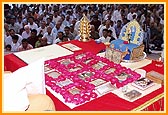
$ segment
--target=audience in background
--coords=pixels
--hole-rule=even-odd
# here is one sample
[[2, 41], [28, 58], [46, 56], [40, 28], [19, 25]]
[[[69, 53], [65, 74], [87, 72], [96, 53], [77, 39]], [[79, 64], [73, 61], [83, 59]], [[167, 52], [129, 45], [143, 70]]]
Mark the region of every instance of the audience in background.
[[[22, 38], [27, 39], [28, 43], [33, 46], [33, 48], [41, 46], [47, 46], [45, 45], [40, 45], [42, 36], [39, 40], [37, 35], [43, 35], [43, 38], [47, 39], [47, 45], [53, 44], [57, 43], [71, 40], [79, 38], [79, 28], [80, 20], [84, 13], [90, 21], [91, 26], [91, 30], [90, 37], [93, 39], [98, 39], [102, 37], [104, 29], [108, 29], [108, 36], [111, 40], [118, 39], [121, 29], [125, 24], [134, 19], [138, 21], [141, 26], [145, 26], [144, 28], [144, 32], [147, 32], [146, 28], [148, 28], [150, 34], [147, 38], [150, 44], [154, 44], [153, 49], [162, 50], [161, 46], [164, 42], [164, 4], [10, 4], [12, 5], [5, 4], [5, 8], [4, 12], [5, 16], [4, 21], [4, 45], [5, 43], [4, 50], [8, 45], [14, 46], [10, 44], [13, 43], [12, 36], [16, 35], [19, 37], [17, 44], [22, 45]], [[10, 49], [13, 50], [13, 48]]]

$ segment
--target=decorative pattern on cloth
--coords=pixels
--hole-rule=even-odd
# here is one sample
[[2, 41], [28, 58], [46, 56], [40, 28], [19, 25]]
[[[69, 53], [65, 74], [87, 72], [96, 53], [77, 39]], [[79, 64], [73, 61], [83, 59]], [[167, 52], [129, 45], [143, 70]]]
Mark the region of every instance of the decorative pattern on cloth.
[[[136, 58], [142, 55], [143, 55], [143, 53], [144, 45], [142, 45], [143, 41], [143, 30], [140, 26], [138, 22], [135, 20], [132, 21], [128, 23], [124, 26], [123, 27], [121, 30], [119, 38], [116, 40], [114, 40], [110, 43], [113, 44], [115, 49], [120, 50], [122, 52], [126, 51], [127, 48], [129, 53], [130, 54], [128, 54], [122, 59], [127, 60], [128, 60]], [[134, 51], [134, 52], [133, 56], [131, 53]], [[139, 53], [134, 53], [136, 52], [138, 51]]]
[[143, 40], [143, 30], [140, 26], [138, 22], [135, 20], [132, 21], [128, 23], [124, 26], [123, 27], [121, 30], [121, 32], [119, 38], [120, 39], [125, 40], [123, 41], [128, 41], [130, 38], [130, 43], [137, 44], [138, 45], [142, 44]]

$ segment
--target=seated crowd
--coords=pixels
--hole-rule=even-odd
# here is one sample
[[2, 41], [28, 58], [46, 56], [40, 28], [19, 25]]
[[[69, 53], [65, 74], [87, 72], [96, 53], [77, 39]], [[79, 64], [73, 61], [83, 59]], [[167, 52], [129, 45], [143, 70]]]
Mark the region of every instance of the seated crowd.
[[90, 37], [95, 40], [100, 38], [104, 42], [108, 41], [109, 42], [113, 40], [118, 39], [122, 27], [130, 21], [136, 19], [144, 30], [144, 41], [148, 40], [147, 44], [154, 44], [154, 49], [160, 49], [164, 41], [164, 4], [131, 4], [133, 5], [125, 4], [18, 4], [10, 4], [12, 5], [4, 4], [4, 17], [5, 15], [4, 24], [4, 46], [5, 52], [13, 52], [22, 51], [58, 43], [72, 40], [79, 39], [79, 30], [80, 20], [84, 13], [90, 21], [91, 26], [91, 30]]

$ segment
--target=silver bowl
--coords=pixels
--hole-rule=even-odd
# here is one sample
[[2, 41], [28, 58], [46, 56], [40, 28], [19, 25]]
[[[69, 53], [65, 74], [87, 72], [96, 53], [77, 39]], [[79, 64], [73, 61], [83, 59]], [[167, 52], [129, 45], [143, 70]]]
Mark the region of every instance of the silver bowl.
[[145, 52], [142, 53], [144, 54], [136, 59], [132, 60], [122, 60], [122, 62], [131, 63], [137, 62], [142, 60], [146, 58], [146, 56], [147, 56]]

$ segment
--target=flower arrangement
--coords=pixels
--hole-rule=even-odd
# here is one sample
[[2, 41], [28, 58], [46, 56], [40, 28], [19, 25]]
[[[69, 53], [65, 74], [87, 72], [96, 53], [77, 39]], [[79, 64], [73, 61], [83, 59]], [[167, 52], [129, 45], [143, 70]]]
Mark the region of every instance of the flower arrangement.
[[76, 104], [76, 105], [85, 103], [85, 102], [89, 101], [98, 97], [98, 95], [95, 91], [96, 86], [90, 82], [97, 79], [101, 79], [105, 81], [109, 82], [113, 85], [118, 88], [125, 86], [125, 85], [134, 81], [140, 78], [140, 74], [137, 73], [128, 68], [124, 67], [123, 67], [119, 64], [112, 62], [105, 58], [96, 55], [89, 52], [84, 52], [86, 53], [77, 53], [70, 55], [53, 59], [45, 61], [45, 65], [46, 65], [50, 68], [59, 73], [60, 74], [56, 77], [52, 77], [48, 74], [46, 72], [45, 76], [46, 80], [46, 85], [56, 92], [61, 94], [65, 100], [65, 102], [72, 103]]

